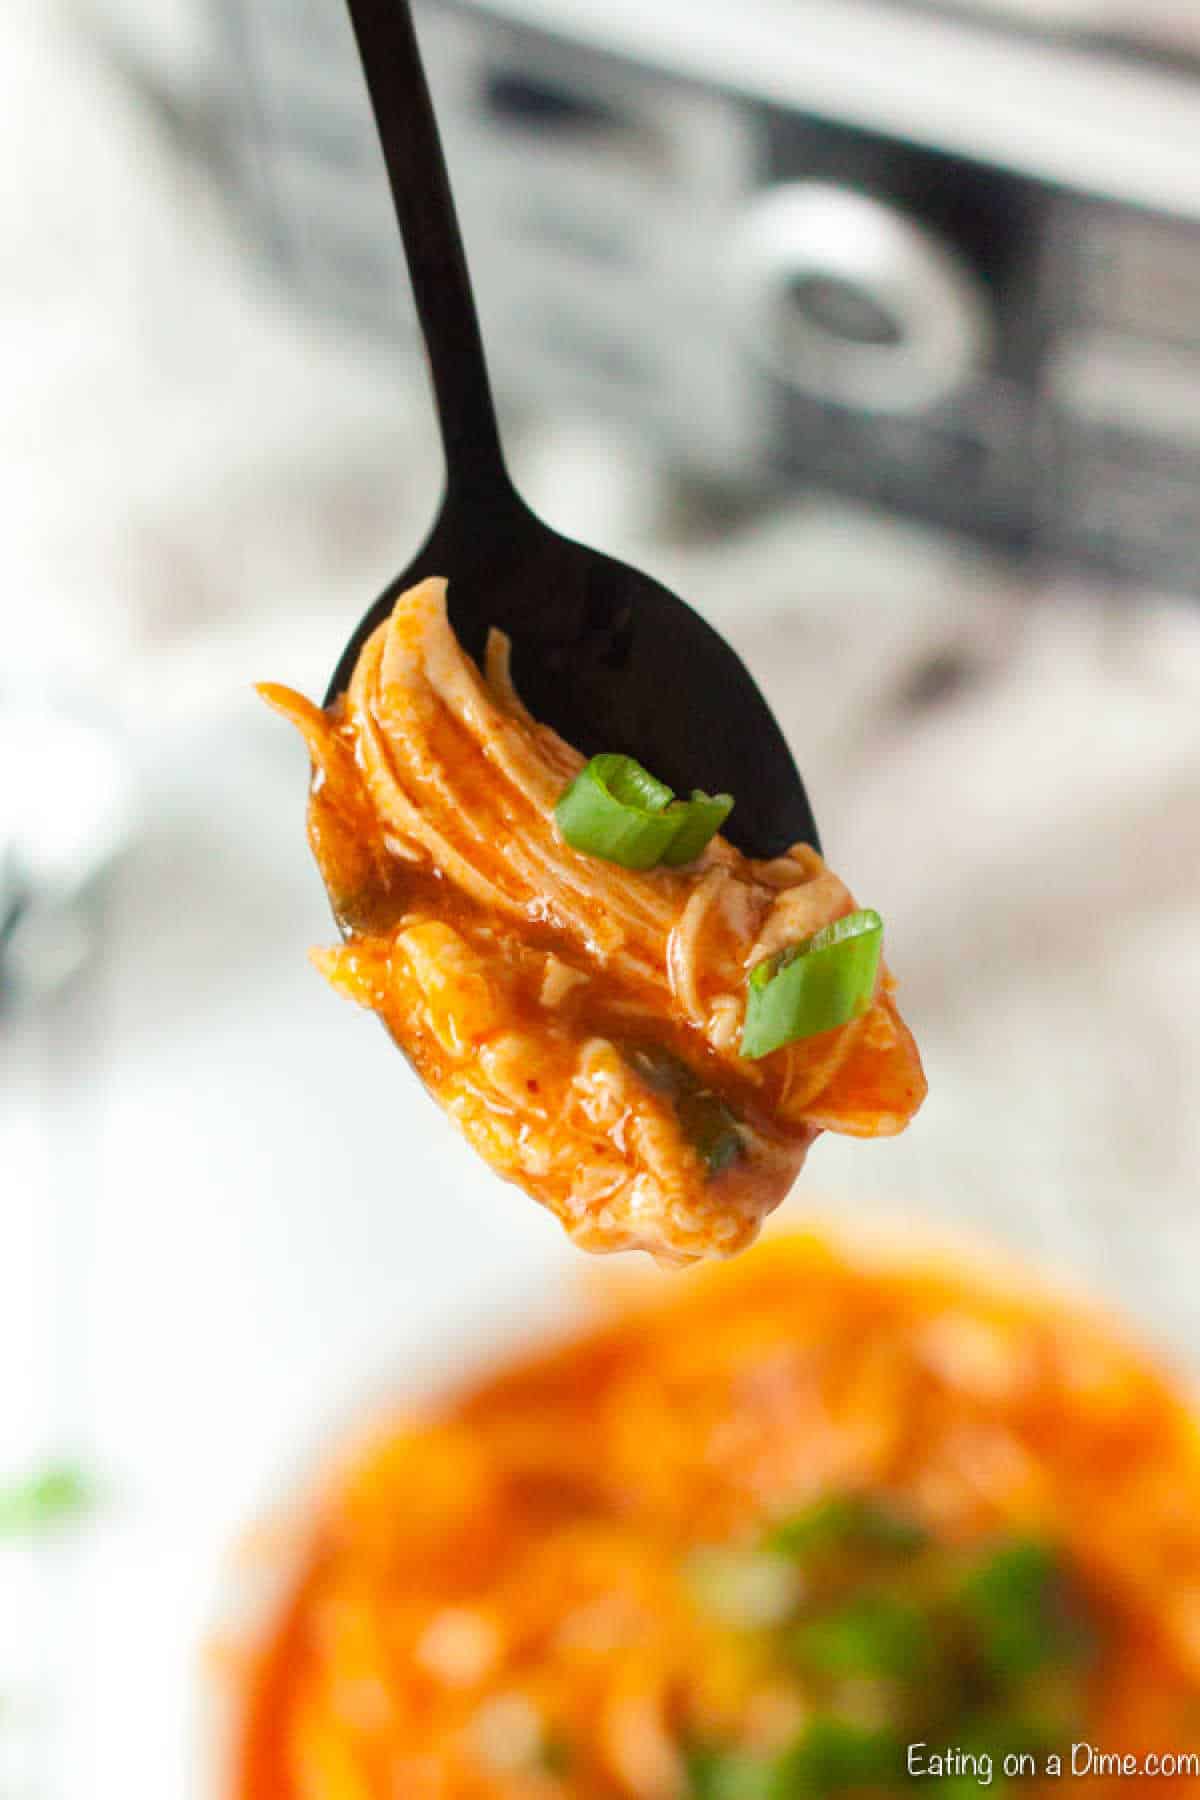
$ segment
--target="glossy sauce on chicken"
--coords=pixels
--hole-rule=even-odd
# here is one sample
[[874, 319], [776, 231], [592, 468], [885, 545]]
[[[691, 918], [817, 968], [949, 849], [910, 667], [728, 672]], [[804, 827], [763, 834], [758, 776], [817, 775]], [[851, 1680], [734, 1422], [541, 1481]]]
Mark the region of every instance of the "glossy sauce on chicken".
[[901, 1131], [921, 1102], [926, 1086], [915, 1044], [897, 1012], [886, 968], [865, 1014], [752, 1062], [739, 1055], [748, 969], [854, 910], [854, 898], [814, 851], [802, 845], [769, 863], [749, 860], [718, 836], [691, 865], [636, 873], [568, 847], [555, 824], [555, 805], [584, 759], [524, 710], [509, 678], [505, 638], [493, 633], [483, 674], [462, 652], [447, 621], [444, 583], [431, 580], [405, 594], [364, 647], [347, 694], [329, 714], [289, 690], [266, 686], [264, 696], [302, 730], [314, 761], [309, 837], [347, 941], [315, 959], [335, 987], [380, 1015], [427, 1085], [488, 1163], [553, 1210], [577, 1244], [596, 1251], [640, 1247], [676, 1263], [743, 1248], [787, 1191], [820, 1130], [872, 1137]]
[[[1137, 1759], [1135, 1775], [1084, 1780], [1081, 1793], [1112, 1796], [1196, 1791], [1200, 1780], [1200, 1446], [1189, 1409], [1142, 1355], [1094, 1315], [930, 1267], [853, 1260], [811, 1239], [791, 1238], [683, 1278], [573, 1341], [498, 1372], [444, 1405], [380, 1431], [329, 1478], [288, 1608], [252, 1672], [236, 1800], [827, 1800], [849, 1796], [1063, 1793], [1074, 1744]], [[994, 1760], [991, 1784], [929, 1773], [929, 1757], [950, 1747]], [[1004, 1783], [1004, 1756], [1032, 1757], [1039, 1777]], [[1152, 1777], [1147, 1757], [1194, 1758], [1174, 1780]], [[913, 1785], [907, 1754], [923, 1744], [927, 1776]]]

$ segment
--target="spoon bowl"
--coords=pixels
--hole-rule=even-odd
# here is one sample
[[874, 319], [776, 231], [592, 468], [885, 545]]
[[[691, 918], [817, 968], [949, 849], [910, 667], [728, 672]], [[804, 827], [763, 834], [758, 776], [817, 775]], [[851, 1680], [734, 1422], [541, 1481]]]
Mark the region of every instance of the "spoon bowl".
[[779, 725], [737, 652], [684, 601], [641, 571], [560, 535], [537, 517], [516, 492], [504, 461], [466, 262], [408, 0], [348, 0], [394, 199], [433, 382], [446, 467], [445, 493], [433, 531], [411, 565], [393, 580], [363, 618], [339, 660], [325, 699], [331, 705], [345, 689], [362, 645], [405, 589], [429, 575], [447, 579], [450, 620], [466, 651], [478, 661], [493, 626], [511, 637], [513, 682], [530, 712], [587, 755], [612, 750], [630, 755], [682, 794], [695, 787], [736, 796], [726, 835], [749, 855], [771, 858], [799, 841], [820, 847], [809, 801]]

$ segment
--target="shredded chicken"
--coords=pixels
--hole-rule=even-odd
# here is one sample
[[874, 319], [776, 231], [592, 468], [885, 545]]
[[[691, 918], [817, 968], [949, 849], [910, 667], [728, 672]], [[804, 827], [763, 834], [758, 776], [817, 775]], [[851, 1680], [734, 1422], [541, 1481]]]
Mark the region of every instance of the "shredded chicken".
[[[568, 847], [555, 826], [554, 805], [584, 759], [523, 708], [510, 679], [508, 641], [493, 631], [482, 676], [458, 644], [447, 617], [444, 582], [429, 580], [405, 594], [363, 648], [345, 698], [328, 715], [292, 691], [267, 684], [262, 694], [302, 730], [314, 760], [309, 835], [347, 941], [315, 959], [333, 986], [381, 1015], [428, 1085], [484, 1158], [554, 1211], [577, 1243], [594, 1251], [638, 1247], [676, 1263], [741, 1248], [787, 1191], [821, 1128], [870, 1137], [900, 1131], [924, 1098], [924, 1080], [914, 1042], [896, 1012], [885, 970], [872, 1008], [853, 1022], [749, 1063], [738, 1055], [747, 970], [761, 957], [854, 909], [852, 895], [808, 846], [757, 864], [717, 837], [691, 866], [634, 873]], [[709, 1126], [722, 1115], [738, 1135], [715, 1156]]]

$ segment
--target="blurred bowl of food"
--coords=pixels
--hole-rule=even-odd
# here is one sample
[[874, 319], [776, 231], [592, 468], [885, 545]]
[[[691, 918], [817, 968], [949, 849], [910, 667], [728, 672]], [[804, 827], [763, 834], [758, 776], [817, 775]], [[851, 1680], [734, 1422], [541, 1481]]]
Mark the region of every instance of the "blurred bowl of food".
[[894, 1791], [924, 1776], [957, 1793], [1023, 1776], [1027, 1790], [1071, 1772], [1122, 1786], [1200, 1771], [1200, 1442], [1188, 1392], [1089, 1301], [973, 1248], [825, 1229], [770, 1236], [744, 1256], [683, 1277], [641, 1277], [589, 1303], [587, 1320], [535, 1349], [503, 1354], [414, 1413], [375, 1420], [308, 1482], [290, 1531], [264, 1554], [267, 1578], [248, 1620], [239, 1576], [241, 1654], [222, 1714], [219, 1800], [749, 1800]]

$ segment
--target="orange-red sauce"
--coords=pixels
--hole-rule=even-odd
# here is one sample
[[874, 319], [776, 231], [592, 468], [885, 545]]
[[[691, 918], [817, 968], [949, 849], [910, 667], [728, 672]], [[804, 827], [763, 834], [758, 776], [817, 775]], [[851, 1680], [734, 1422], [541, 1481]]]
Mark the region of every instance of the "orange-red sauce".
[[[1086, 1603], [1095, 1637], [1087, 1664], [1073, 1674], [1071, 1739], [1139, 1757], [1200, 1751], [1200, 1450], [1193, 1418], [1178, 1393], [1143, 1356], [1092, 1316], [1036, 1298], [1013, 1297], [943, 1270], [860, 1265], [809, 1239], [768, 1242], [735, 1263], [710, 1268], [559, 1348], [503, 1369], [423, 1418], [381, 1433], [331, 1485], [290, 1605], [258, 1668], [249, 1701], [237, 1796], [253, 1800], [687, 1800], [697, 1742], [761, 1758], [802, 1735], [816, 1702], [788, 1653], [787, 1618], [716, 1610], [695, 1581], [698, 1556], [756, 1554], [765, 1530], [830, 1494], [866, 1495], [922, 1524], [950, 1571], [1012, 1535], [1051, 1546]], [[860, 1718], [892, 1703], [858, 1685], [821, 1690], [821, 1706]], [[1116, 1796], [1196, 1788], [1141, 1776], [1090, 1780], [1083, 1791]], [[1033, 1694], [1056, 1705], [1053, 1671]], [[919, 1734], [920, 1692], [902, 1730]]]

